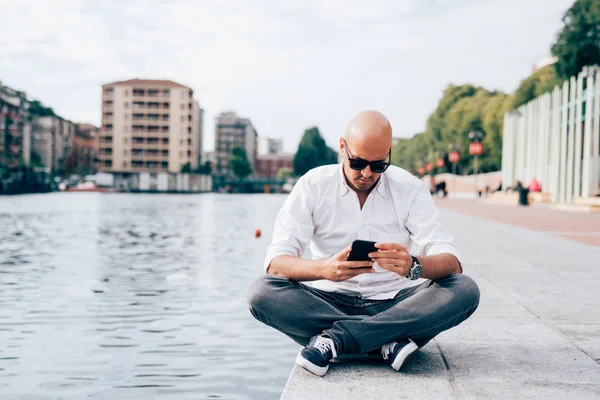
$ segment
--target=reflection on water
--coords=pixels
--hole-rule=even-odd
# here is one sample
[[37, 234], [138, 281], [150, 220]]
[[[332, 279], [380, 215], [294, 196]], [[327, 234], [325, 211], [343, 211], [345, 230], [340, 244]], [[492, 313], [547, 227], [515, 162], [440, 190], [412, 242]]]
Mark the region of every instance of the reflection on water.
[[[0, 198], [0, 399], [206, 399], [274, 399], [279, 397], [298, 349], [292, 341], [255, 321], [247, 310], [246, 295], [250, 282], [262, 272], [262, 263], [276, 214], [286, 197], [278, 195], [157, 195], [78, 193], [55, 193], [51, 194]], [[261, 238], [254, 238], [255, 227], [264, 231]]]

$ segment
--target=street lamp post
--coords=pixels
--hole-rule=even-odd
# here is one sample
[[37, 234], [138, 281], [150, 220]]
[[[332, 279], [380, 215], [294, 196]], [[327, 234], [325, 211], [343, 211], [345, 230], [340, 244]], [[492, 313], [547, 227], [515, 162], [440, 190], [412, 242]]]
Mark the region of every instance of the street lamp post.
[[474, 178], [475, 190], [477, 193], [477, 176], [479, 167], [478, 162], [478, 158], [483, 152], [483, 145], [481, 142], [484, 136], [482, 132], [478, 131], [471, 131], [468, 136], [471, 140], [470, 144], [469, 149], [470, 154], [474, 156]]

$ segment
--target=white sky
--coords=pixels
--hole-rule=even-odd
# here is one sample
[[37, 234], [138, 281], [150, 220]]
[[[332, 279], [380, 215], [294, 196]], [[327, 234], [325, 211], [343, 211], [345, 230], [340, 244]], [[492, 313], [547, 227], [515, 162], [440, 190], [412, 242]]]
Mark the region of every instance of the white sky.
[[533, 64], [549, 54], [549, 48], [562, 24], [561, 17], [574, 0], [358, 0], [51, 0], [0, 0], [0, 81], [54, 108], [59, 115], [74, 121], [99, 124], [101, 115], [101, 84], [130, 78], [171, 79], [191, 87], [205, 112], [205, 151], [214, 148], [214, 117], [221, 111], [232, 110], [252, 120], [260, 136], [282, 137], [285, 151], [294, 152], [305, 128], [317, 125], [330, 146], [335, 146], [349, 119], [361, 109], [377, 109], [387, 115], [397, 137], [407, 137], [424, 130], [427, 117], [435, 108], [444, 88], [450, 83], [470, 83], [511, 93], [531, 71]]

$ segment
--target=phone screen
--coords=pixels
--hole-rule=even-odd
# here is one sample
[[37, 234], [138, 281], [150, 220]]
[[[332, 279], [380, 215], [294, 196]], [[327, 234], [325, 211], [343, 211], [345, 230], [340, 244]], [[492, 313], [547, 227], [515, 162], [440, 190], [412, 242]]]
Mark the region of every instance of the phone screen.
[[371, 241], [359, 240], [355, 240], [352, 244], [352, 249], [348, 257], [348, 261], [369, 261], [371, 260], [368, 255], [369, 253], [379, 251], [375, 246], [375, 242]]

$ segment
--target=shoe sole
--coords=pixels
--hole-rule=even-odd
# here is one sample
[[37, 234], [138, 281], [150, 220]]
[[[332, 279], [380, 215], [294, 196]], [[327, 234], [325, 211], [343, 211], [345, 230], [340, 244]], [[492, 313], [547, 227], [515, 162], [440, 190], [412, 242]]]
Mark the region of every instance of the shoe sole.
[[327, 373], [329, 366], [321, 367], [314, 364], [306, 359], [300, 354], [298, 354], [296, 360], [296, 364], [310, 372], [314, 374], [315, 375], [322, 377], [323, 376]]
[[418, 348], [418, 347], [414, 342], [410, 341], [410, 343], [405, 346], [398, 354], [395, 358], [392, 364], [392, 368], [397, 371], [399, 371], [403, 364], [410, 355], [415, 352]]

